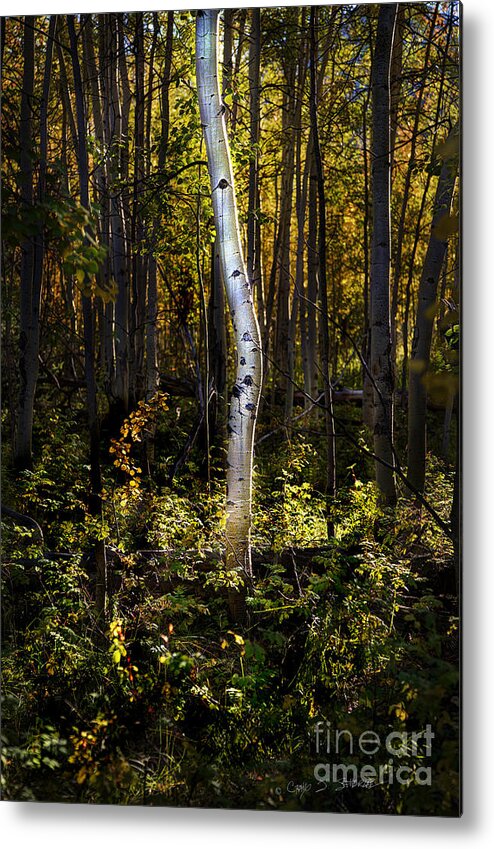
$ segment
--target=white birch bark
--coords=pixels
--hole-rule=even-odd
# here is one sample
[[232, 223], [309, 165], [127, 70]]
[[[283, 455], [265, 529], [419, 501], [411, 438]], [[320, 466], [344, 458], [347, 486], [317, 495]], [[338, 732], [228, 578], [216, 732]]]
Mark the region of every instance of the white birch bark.
[[250, 543], [252, 486], [253, 445], [262, 376], [261, 342], [258, 322], [254, 308], [252, 288], [243, 255], [238, 219], [233, 172], [224, 117], [225, 109], [221, 100], [218, 72], [218, 24], [219, 10], [205, 10], [197, 12], [196, 35], [196, 71], [201, 120], [206, 147], [215, 224], [217, 232], [224, 283], [233, 326], [237, 358], [236, 376], [230, 400], [228, 423], [226, 539], [226, 567], [232, 569], [248, 580], [252, 575]]

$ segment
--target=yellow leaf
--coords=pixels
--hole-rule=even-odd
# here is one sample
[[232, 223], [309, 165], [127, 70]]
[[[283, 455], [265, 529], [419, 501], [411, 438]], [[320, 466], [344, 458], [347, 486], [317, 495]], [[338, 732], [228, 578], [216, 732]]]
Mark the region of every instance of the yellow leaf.
[[76, 776], [76, 780], [78, 784], [82, 784], [86, 780], [87, 774], [87, 769], [84, 765], [79, 771]]
[[406, 711], [404, 710], [402, 706], [397, 706], [395, 710], [395, 714], [400, 721], [404, 721], [407, 719], [408, 715]]

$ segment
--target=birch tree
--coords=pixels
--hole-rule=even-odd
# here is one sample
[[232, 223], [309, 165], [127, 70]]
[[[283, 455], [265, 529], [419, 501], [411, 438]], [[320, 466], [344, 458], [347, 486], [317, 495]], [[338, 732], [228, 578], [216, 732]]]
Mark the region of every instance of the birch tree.
[[235, 582], [240, 591], [230, 593], [231, 613], [240, 618], [245, 611], [243, 601], [245, 584], [252, 578], [251, 547], [250, 538], [251, 528], [252, 476], [254, 436], [262, 376], [262, 365], [260, 331], [253, 303], [253, 294], [243, 254], [238, 218], [233, 172], [224, 117], [225, 109], [221, 99], [218, 69], [218, 10], [203, 10], [197, 12], [196, 27], [196, 72], [201, 121], [206, 147], [215, 225], [217, 231], [221, 266], [233, 328], [237, 361], [235, 380], [231, 394], [228, 421], [226, 532], [226, 568], [237, 574]]

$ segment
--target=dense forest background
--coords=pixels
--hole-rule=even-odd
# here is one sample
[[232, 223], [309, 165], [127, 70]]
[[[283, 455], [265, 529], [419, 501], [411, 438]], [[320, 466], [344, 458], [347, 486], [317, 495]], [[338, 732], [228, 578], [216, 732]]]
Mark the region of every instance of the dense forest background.
[[[241, 577], [228, 561], [226, 462], [233, 411], [240, 401], [234, 315], [229, 311], [210, 184], [196, 82], [196, 14], [190, 11], [2, 18], [2, 713], [2, 791], [4, 798], [456, 815], [458, 811], [459, 313], [459, 11], [457, 2], [224, 10], [220, 20], [221, 109], [230, 145], [241, 236], [262, 351], [263, 377], [253, 439], [251, 573]], [[431, 758], [411, 749], [401, 755], [412, 770], [431, 763], [432, 785], [383, 780], [370, 786], [329, 784], [324, 793], [294, 793], [286, 788], [314, 782], [314, 729], [318, 721], [359, 733], [435, 729]], [[370, 761], [349, 750], [338, 757], [349, 764]], [[387, 764], [390, 754], [381, 749], [372, 762]]]

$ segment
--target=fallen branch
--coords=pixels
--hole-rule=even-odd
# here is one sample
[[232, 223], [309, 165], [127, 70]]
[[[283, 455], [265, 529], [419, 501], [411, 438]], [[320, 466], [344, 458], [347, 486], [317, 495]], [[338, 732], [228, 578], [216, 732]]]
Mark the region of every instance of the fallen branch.
[[1, 516], [11, 519], [19, 525], [34, 530], [38, 534], [41, 545], [44, 545], [44, 538], [42, 530], [38, 522], [31, 517], [19, 513], [15, 511], [3, 504], [1, 504]]

